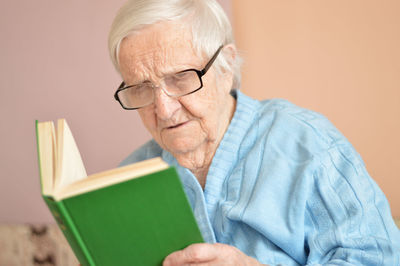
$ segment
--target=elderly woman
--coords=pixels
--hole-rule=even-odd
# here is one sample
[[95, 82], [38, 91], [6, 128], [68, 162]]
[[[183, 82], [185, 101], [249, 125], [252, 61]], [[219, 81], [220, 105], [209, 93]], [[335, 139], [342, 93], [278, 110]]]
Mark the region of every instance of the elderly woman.
[[111, 59], [124, 80], [114, 95], [124, 109], [136, 110], [153, 139], [131, 154], [123, 163], [127, 164], [158, 156], [177, 168], [199, 226], [206, 243], [192, 245], [183, 250], [172, 253], [164, 260], [164, 265], [248, 265], [269, 264], [297, 265], [301, 264], [358, 265], [399, 265], [400, 234], [391, 217], [387, 199], [368, 174], [362, 161], [349, 142], [321, 115], [295, 106], [284, 100], [257, 101], [248, 97], [239, 91], [240, 78], [238, 57], [229, 21], [220, 6], [213, 0], [187, 0], [155, 1], [136, 0], [125, 3], [114, 20], [109, 38]]

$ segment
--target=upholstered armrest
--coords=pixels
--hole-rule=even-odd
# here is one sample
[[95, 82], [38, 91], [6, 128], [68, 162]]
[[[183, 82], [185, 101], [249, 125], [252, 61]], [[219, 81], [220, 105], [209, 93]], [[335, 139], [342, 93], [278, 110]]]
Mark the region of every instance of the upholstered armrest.
[[76, 258], [58, 227], [56, 224], [41, 225], [19, 224], [0, 224], [0, 265], [7, 265], [11, 266], [24, 265], [64, 265], [68, 266], [71, 265], [75, 266], [79, 264]]
[[[56, 224], [41, 225], [19, 224], [0, 224], [0, 265], [7, 265], [11, 266], [24, 265], [51, 265], [74, 266], [79, 265], [79, 263]], [[400, 229], [400, 219], [395, 219], [396, 224]]]

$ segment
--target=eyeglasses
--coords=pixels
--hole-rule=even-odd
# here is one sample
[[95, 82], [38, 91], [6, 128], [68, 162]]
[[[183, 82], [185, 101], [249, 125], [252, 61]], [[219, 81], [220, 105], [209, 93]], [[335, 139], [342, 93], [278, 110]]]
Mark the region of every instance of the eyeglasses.
[[125, 82], [122, 82], [114, 95], [114, 97], [121, 105], [124, 109], [133, 110], [141, 108], [151, 104], [154, 102], [154, 89], [159, 87], [170, 97], [177, 98], [191, 94], [199, 90], [203, 87], [202, 76], [204, 76], [215, 60], [223, 47], [223, 45], [221, 45], [206, 65], [202, 70], [188, 69], [163, 77], [160, 81], [160, 86], [155, 85], [149, 81], [146, 81], [140, 84], [126, 86]]

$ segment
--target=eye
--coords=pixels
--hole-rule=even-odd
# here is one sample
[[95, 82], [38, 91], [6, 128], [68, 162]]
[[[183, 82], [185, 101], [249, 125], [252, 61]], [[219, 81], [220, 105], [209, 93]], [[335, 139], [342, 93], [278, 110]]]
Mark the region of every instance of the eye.
[[180, 80], [188, 78], [191, 74], [191, 72], [189, 71], [184, 71], [186, 72], [182, 72], [176, 73], [177, 74], [173, 75], [173, 79], [174, 78], [178, 80]]
[[148, 91], [151, 90], [151, 85], [150, 85], [146, 83], [142, 83], [142, 84], [135, 85], [127, 89], [126, 93], [132, 97], [139, 97], [144, 94]]

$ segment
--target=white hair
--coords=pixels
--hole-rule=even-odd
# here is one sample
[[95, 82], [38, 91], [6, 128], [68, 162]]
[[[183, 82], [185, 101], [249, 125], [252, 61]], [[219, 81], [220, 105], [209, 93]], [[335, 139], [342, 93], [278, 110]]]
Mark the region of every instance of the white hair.
[[[203, 55], [211, 57], [221, 45], [234, 44], [234, 40], [230, 21], [221, 7], [215, 0], [128, 0], [121, 8], [118, 12], [113, 22], [110, 30], [108, 42], [111, 59], [116, 69], [120, 74], [119, 62], [118, 57], [120, 44], [124, 38], [149, 25], [164, 21], [183, 21], [188, 23], [191, 30], [193, 39], [192, 44], [198, 55]], [[219, 73], [223, 69], [233, 72], [234, 77], [233, 84], [233, 88], [239, 88], [241, 75], [240, 74], [240, 68], [241, 60], [239, 56], [235, 56], [234, 62], [229, 62], [230, 59], [222, 52], [214, 63]]]

